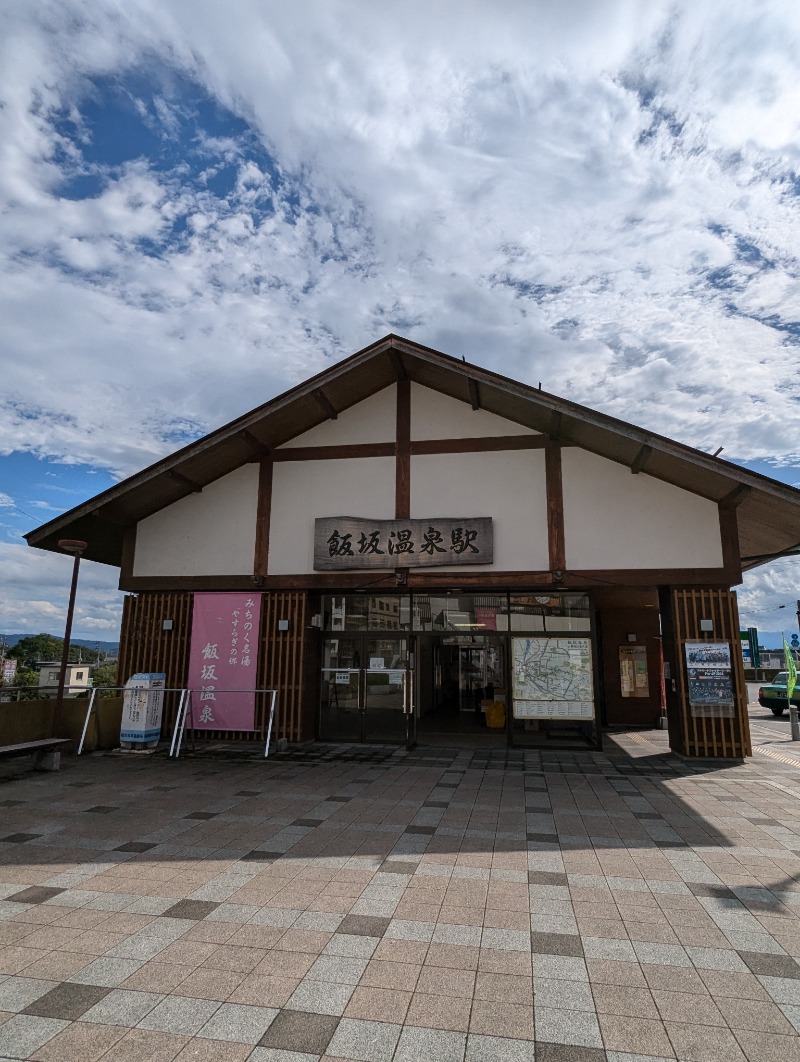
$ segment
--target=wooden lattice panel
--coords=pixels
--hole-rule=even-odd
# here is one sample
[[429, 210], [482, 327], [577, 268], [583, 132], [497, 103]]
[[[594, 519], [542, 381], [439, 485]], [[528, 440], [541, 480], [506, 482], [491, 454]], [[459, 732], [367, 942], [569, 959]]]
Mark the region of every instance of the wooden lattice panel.
[[[707, 588], [686, 590], [672, 590], [671, 599], [674, 634], [674, 656], [677, 666], [678, 690], [680, 701], [680, 720], [671, 720], [670, 731], [673, 747], [684, 755], [701, 757], [740, 758], [752, 755], [752, 750], [747, 712], [747, 695], [742, 658], [739, 652], [739, 621], [736, 594], [728, 590]], [[735, 705], [734, 716], [727, 718], [693, 717], [688, 699], [688, 685], [684, 647], [685, 641], [728, 641], [731, 646], [732, 672]], [[711, 619], [713, 626], [712, 632], [701, 630], [701, 619]]]

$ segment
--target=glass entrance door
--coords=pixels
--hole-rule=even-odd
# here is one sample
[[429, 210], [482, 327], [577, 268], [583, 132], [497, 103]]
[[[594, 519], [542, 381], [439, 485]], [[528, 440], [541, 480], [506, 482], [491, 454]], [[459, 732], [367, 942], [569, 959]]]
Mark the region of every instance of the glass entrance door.
[[321, 678], [320, 736], [322, 740], [361, 741], [361, 638], [351, 636], [338, 636], [325, 639], [323, 650], [323, 660]]
[[407, 639], [403, 637], [360, 635], [339, 635], [324, 639], [321, 681], [320, 736], [321, 740], [364, 742], [414, 742], [414, 722]]
[[409, 697], [411, 686], [408, 682], [408, 660], [406, 639], [386, 637], [365, 637], [367, 655], [364, 681], [365, 685], [364, 708], [364, 740], [370, 742], [395, 742], [406, 741], [410, 711]]

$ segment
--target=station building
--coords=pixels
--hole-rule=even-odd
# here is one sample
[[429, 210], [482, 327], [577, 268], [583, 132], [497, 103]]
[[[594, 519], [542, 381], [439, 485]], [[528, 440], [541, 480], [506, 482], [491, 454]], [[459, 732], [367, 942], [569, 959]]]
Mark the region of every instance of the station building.
[[[396, 336], [390, 335], [26, 535], [30, 546], [57, 551], [60, 538], [85, 539], [87, 558], [119, 567], [125, 598], [120, 650], [120, 682], [135, 672], [165, 672], [168, 687], [193, 689], [191, 723], [214, 740], [263, 736], [269, 697], [257, 693], [243, 715], [225, 711], [241, 690], [277, 690], [277, 735], [298, 741], [479, 744], [548, 748], [600, 748], [605, 727], [657, 725], [665, 707], [672, 750], [689, 757], [741, 757], [751, 754], [735, 592], [744, 569], [796, 552], [800, 543], [800, 491], [677, 442]], [[163, 730], [170, 731], [177, 700], [168, 698]]]

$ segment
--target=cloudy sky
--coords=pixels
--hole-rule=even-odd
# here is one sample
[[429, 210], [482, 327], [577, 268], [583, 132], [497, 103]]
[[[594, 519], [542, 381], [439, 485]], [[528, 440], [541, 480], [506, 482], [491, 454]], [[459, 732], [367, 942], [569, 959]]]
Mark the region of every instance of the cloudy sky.
[[[648, 0], [520, 0], [419, 2], [211, 0], [3, 0], [0, 11], [0, 631], [61, 631], [71, 561], [28, 549], [20, 534], [392, 330], [708, 451], [800, 486], [800, 10], [795, 0]], [[800, 561], [782, 561], [749, 576], [739, 596], [743, 619], [765, 629], [796, 629], [785, 605], [800, 597]], [[75, 633], [88, 638], [116, 638], [120, 605], [115, 570], [87, 563], [83, 569]]]

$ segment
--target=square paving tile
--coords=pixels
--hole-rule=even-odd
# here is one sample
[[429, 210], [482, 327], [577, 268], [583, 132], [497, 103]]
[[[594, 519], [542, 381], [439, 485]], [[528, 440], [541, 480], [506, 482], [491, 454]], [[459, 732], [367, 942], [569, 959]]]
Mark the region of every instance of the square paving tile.
[[28, 1006], [58, 986], [54, 981], [43, 980], [18, 976], [4, 977], [0, 974], [0, 1012], [13, 1013], [22, 1011]]
[[164, 997], [161, 993], [120, 989], [109, 991], [107, 995], [83, 1014], [81, 1020], [84, 1022], [129, 1027], [135, 1027]]
[[68, 1025], [45, 1044], [36, 1051], [34, 1056], [37, 1062], [95, 1062], [102, 1057], [125, 1035], [127, 1030], [114, 1026], [91, 1025], [80, 1021]]
[[220, 907], [220, 903], [216, 902], [199, 900], [184, 899], [175, 904], [164, 912], [164, 916], [168, 917], [195, 920], [202, 920], [213, 911]]
[[584, 953], [580, 937], [576, 935], [535, 932], [531, 934], [531, 950], [537, 954], [545, 954], [567, 956], [582, 957]]
[[155, 843], [132, 841], [134, 842], [127, 842], [116, 847], [113, 851], [116, 851], [141, 854], [156, 847]]
[[800, 964], [788, 955], [778, 955], [767, 953], [739, 951], [738, 955], [753, 973], [760, 976], [777, 977], [800, 980]]
[[401, 1030], [401, 1025], [356, 1019], [342, 1018], [327, 1048], [327, 1052], [330, 1056], [354, 1060], [354, 1062], [391, 1062], [397, 1045]]
[[66, 1020], [61, 1020], [21, 1014], [17, 1014], [0, 1026], [0, 1058], [17, 1059], [25, 1059], [44, 1045], [69, 1024]]
[[375, 937], [382, 937], [388, 928], [391, 920], [389, 917], [350, 914], [344, 918], [337, 929], [337, 933]]
[[42, 904], [65, 892], [65, 889], [45, 886], [33, 886], [5, 897], [7, 901], [20, 903], [33, 904]]
[[333, 1016], [300, 1012], [285, 1009], [280, 1011], [260, 1040], [261, 1046], [279, 1051], [316, 1056], [324, 1055], [339, 1024], [340, 1019]]
[[140, 1028], [148, 1029], [191, 1036], [196, 1034], [220, 1006], [218, 1001], [173, 995], [167, 997], [147, 1014], [139, 1023]]
[[91, 985], [62, 983], [26, 1006], [23, 1013], [49, 1018], [76, 1020], [108, 994], [109, 989]]
[[733, 1033], [726, 1029], [705, 1027], [700, 1025], [667, 1022], [665, 1026], [671, 1042], [679, 1059], [690, 1059], [694, 1062], [746, 1062], [746, 1056], [742, 1051]]
[[535, 1015], [537, 1040], [575, 1046], [602, 1048], [603, 1042], [596, 1016], [587, 1012], [541, 1008], [537, 1006]]
[[568, 885], [569, 881], [567, 874], [558, 872], [540, 871], [528, 871], [528, 881], [533, 884]]
[[[467, 1038], [465, 1062], [536, 1062], [543, 1057], [540, 1053], [542, 1047], [548, 1045], [535, 1046], [533, 1041], [519, 1040], [476, 1034], [469, 1034]], [[564, 1062], [581, 1062], [580, 1058], [564, 1059]]]
[[660, 1020], [604, 1014], [599, 1014], [598, 1019], [606, 1051], [616, 1051], [635, 1056], [649, 1056], [675, 1058], [675, 1052], [663, 1024]]
[[255, 1045], [259, 1042], [279, 1012], [277, 1008], [272, 1008], [225, 1003], [219, 1008], [199, 1031], [196, 1035], [202, 1038], [236, 1042]]
[[423, 1059], [439, 1062], [462, 1062], [465, 1056], [467, 1037], [465, 1033], [448, 1032], [410, 1026], [405, 1026], [400, 1035], [393, 1062], [418, 1062]]
[[112, 988], [117, 987], [145, 964], [141, 959], [102, 957], [93, 961], [81, 971], [70, 978], [71, 982]]

